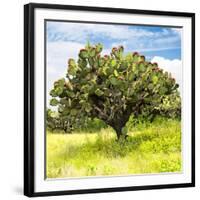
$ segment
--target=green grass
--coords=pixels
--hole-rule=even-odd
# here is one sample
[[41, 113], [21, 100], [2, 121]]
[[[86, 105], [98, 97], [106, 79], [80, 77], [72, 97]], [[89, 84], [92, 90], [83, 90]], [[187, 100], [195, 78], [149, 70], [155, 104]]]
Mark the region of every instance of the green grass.
[[47, 177], [50, 178], [78, 177], [85, 176], [121, 175], [134, 174], [155, 173], [168, 172], [181, 172], [181, 124], [179, 120], [158, 119], [151, 124], [146, 123], [137, 125], [134, 129], [129, 130], [129, 136], [127, 141], [116, 141], [116, 136], [113, 130], [110, 128], [103, 129], [97, 133], [85, 133], [75, 132], [71, 134], [47, 133]]

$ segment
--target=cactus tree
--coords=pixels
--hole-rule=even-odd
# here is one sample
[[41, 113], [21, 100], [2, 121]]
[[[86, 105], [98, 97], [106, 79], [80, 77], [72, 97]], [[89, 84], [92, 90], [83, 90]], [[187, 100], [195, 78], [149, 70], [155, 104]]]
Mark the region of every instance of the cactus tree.
[[116, 132], [118, 139], [127, 134], [126, 123], [129, 119], [130, 115], [138, 116], [139, 114], [148, 112], [149, 116], [153, 110], [161, 104], [163, 100], [167, 96], [177, 92], [178, 85], [172, 77], [170, 73], [164, 71], [158, 67], [157, 63], [151, 63], [145, 60], [144, 56], [140, 55], [136, 52], [132, 53], [124, 54], [124, 49], [122, 45], [117, 48], [113, 48], [110, 55], [101, 55], [102, 47], [101, 43], [94, 46], [88, 45], [79, 51], [77, 63], [74, 59], [69, 59], [66, 77], [55, 82], [54, 87], [50, 92], [52, 98], [50, 102], [51, 106], [57, 106], [60, 115], [70, 117], [75, 120], [86, 117], [97, 118], [104, 121], [108, 125], [112, 127]]

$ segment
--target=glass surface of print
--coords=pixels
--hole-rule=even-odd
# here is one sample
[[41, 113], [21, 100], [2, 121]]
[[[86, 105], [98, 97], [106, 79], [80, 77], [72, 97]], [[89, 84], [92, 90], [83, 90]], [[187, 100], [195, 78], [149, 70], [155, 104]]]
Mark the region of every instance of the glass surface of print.
[[176, 27], [138, 25], [110, 24], [79, 22], [45, 20], [46, 63], [46, 178], [61, 178], [95, 176], [118, 176], [143, 174], [182, 173], [181, 128], [182, 66], [181, 49], [181, 39], [182, 29]]

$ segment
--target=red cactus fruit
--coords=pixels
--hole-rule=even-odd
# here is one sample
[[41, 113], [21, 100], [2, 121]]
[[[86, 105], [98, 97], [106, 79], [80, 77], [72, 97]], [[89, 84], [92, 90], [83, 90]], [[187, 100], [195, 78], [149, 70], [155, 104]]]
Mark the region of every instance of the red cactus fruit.
[[73, 62], [73, 59], [71, 57], [68, 61], [68, 63], [69, 65], [72, 60]]
[[138, 55], [140, 54], [137, 52], [133, 52], [133, 56]]
[[117, 49], [118, 48], [114, 47], [113, 46], [112, 51], [117, 51]]

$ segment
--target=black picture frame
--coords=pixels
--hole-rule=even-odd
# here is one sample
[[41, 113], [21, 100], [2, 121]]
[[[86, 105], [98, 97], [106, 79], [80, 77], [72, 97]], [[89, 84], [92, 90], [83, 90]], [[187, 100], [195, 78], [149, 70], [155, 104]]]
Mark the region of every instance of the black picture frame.
[[[195, 13], [177, 12], [157, 11], [115, 8], [97, 7], [77, 6], [69, 5], [41, 4], [31, 3], [24, 6], [24, 195], [31, 197], [41, 196], [64, 195], [80, 194], [89, 193], [112, 192], [126, 191], [143, 190], [168, 188], [172, 188], [195, 187]], [[192, 155], [191, 170], [192, 168], [191, 177], [191, 183], [172, 184], [160, 185], [149, 185], [139, 186], [123, 187], [111, 188], [89, 189], [80, 190], [44, 192], [35, 192], [34, 187], [35, 180], [34, 177], [34, 163], [35, 165], [34, 156], [34, 116], [35, 104], [34, 99], [35, 79], [37, 78], [34, 74], [34, 27], [34, 11], [36, 8], [66, 10], [92, 11], [113, 13], [140, 14], [145, 14], [157, 16], [168, 16], [187, 17], [191, 18], [192, 22], [192, 29], [191, 27], [192, 39], [191, 43], [192, 45], [192, 53], [191, 51], [192, 59], [192, 80], [191, 87], [192, 93], [191, 97], [192, 105], [192, 128], [191, 132], [192, 150], [191, 148]]]

